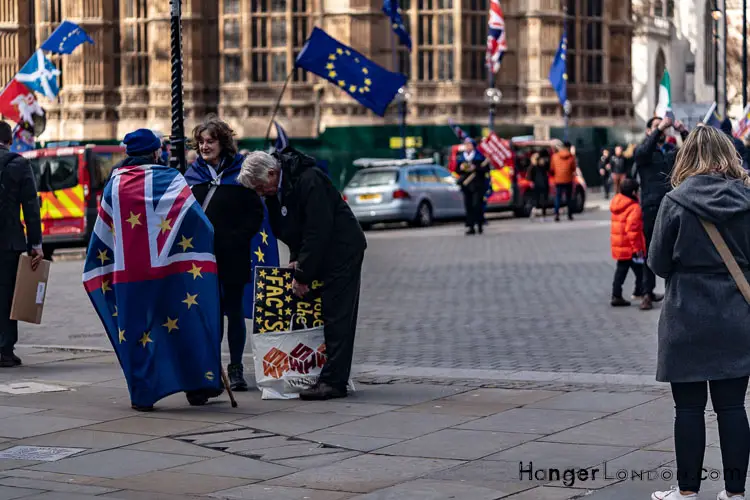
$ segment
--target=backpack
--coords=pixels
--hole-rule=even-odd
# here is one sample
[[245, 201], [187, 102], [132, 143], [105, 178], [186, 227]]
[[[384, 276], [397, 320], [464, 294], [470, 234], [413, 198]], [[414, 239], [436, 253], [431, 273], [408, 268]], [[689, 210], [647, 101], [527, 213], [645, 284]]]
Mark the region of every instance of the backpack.
[[5, 155], [0, 161], [0, 232], [8, 225], [8, 216], [11, 208], [10, 195], [9, 191], [4, 182], [7, 167], [15, 158], [21, 156], [12, 152]]

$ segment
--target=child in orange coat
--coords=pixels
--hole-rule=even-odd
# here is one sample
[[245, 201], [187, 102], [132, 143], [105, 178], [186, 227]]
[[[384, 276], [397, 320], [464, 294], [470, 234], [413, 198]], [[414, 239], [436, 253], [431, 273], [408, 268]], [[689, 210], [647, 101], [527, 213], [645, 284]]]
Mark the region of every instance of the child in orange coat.
[[643, 229], [642, 213], [638, 197], [639, 184], [631, 179], [624, 179], [621, 185], [620, 192], [615, 195], [610, 206], [611, 214], [611, 246], [612, 256], [617, 262], [612, 291], [611, 305], [615, 307], [630, 306], [630, 302], [624, 299], [622, 295], [622, 287], [629, 270], [632, 270], [635, 276], [635, 291], [633, 295], [637, 297], [642, 295], [642, 278], [644, 261], [646, 253], [646, 244]]

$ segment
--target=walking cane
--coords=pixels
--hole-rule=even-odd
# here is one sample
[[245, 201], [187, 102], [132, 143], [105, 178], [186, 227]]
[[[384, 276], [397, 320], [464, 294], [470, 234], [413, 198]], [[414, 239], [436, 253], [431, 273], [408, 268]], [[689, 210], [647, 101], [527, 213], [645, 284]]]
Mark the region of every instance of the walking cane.
[[230, 386], [226, 372], [222, 365], [221, 370], [221, 376], [223, 384], [229, 396], [232, 408], [237, 408], [238, 406]]

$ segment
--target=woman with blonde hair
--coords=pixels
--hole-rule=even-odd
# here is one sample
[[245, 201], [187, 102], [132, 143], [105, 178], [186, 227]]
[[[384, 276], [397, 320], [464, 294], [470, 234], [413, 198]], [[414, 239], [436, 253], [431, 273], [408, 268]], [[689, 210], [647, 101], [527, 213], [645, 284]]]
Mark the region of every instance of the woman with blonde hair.
[[[750, 275], [750, 180], [730, 139], [719, 130], [701, 125], [691, 132], [677, 154], [671, 177], [673, 189], [664, 199], [659, 210], [648, 255], [648, 264], [655, 274], [666, 280], [666, 293], [658, 327], [658, 359], [656, 380], [670, 383], [676, 411], [674, 431], [678, 486], [651, 494], [652, 500], [697, 499], [703, 473], [703, 462], [706, 443], [704, 417], [709, 387], [714, 410], [717, 414], [725, 489], [718, 494], [717, 500], [743, 499], [750, 452], [750, 430], [744, 404], [750, 370], [750, 306], [743, 296], [740, 288]], [[718, 251], [725, 244], [739, 267], [735, 279], [726, 262], [732, 263], [730, 256], [722, 257]]]

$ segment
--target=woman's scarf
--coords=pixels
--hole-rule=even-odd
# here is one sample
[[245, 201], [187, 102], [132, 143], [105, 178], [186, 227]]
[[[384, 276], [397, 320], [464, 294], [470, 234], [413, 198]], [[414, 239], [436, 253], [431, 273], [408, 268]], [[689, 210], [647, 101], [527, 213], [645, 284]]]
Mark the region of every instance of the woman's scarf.
[[223, 156], [218, 169], [207, 163], [200, 155], [195, 162], [190, 166], [184, 176], [189, 186], [214, 182], [220, 177], [219, 185], [240, 185], [237, 179], [240, 171], [244, 156], [238, 153], [234, 157], [228, 156]]

